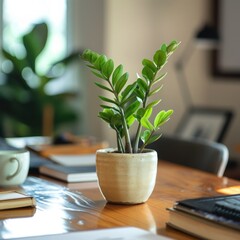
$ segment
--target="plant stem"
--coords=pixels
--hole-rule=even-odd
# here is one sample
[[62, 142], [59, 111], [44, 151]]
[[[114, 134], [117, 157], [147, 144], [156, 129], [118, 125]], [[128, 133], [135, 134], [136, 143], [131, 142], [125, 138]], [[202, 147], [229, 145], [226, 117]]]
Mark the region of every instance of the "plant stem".
[[128, 153], [132, 153], [132, 148], [130, 136], [126, 121], [124, 112], [122, 108], [120, 107], [119, 106], [121, 117], [122, 115], [123, 128], [125, 139], [125, 152]]
[[140, 123], [139, 122], [138, 126], [134, 142], [133, 151], [135, 153], [137, 153], [138, 152], [139, 142], [141, 130], [142, 128]]
[[142, 145], [139, 152], [141, 153], [144, 149], [146, 145], [148, 145], [149, 140], [154, 133], [156, 131], [153, 130], [150, 135], [146, 142]]
[[[117, 103], [121, 116], [123, 124], [123, 128], [125, 139], [125, 151], [122, 151], [128, 153], [132, 153], [132, 147], [131, 143], [130, 134], [127, 125], [125, 117], [124, 111], [120, 105], [119, 97], [112, 84], [110, 80], [111, 79], [106, 79], [110, 86], [113, 91], [114, 96], [116, 97]], [[121, 147], [121, 150], [124, 150], [123, 146], [121, 142], [121, 137], [119, 133], [117, 136], [119, 147]]]
[[116, 130], [117, 137], [118, 151], [119, 152], [124, 153], [124, 147], [122, 142], [121, 137], [118, 131]]
[[[138, 150], [140, 138], [140, 136], [142, 129], [141, 123], [139, 121], [138, 126], [135, 138], [134, 145], [134, 152], [135, 154]], [[154, 81], [156, 77], [158, 72], [161, 69], [159, 68], [158, 68], [154, 75], [153, 80], [152, 82], [150, 82], [148, 90], [147, 89], [146, 93], [143, 103], [143, 108], [145, 108], [147, 104], [147, 101], [148, 95], [152, 86], [152, 84]], [[142, 151], [146, 144], [143, 144], [140, 150], [141, 151]]]

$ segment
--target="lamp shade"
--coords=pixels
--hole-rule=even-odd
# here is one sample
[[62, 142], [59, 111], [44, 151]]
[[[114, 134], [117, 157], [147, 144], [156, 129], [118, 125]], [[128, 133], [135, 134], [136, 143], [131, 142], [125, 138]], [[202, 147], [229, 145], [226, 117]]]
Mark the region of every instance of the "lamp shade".
[[218, 48], [219, 42], [220, 42], [220, 38], [218, 33], [215, 27], [212, 26], [208, 24], [206, 24], [196, 33], [195, 38], [195, 40], [198, 45], [205, 48], [211, 49]]

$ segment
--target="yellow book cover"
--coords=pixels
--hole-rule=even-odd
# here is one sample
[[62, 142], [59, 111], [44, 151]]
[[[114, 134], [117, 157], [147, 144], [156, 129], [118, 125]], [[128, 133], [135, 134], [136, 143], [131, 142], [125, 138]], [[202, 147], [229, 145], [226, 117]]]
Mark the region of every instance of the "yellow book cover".
[[9, 209], [19, 208], [26, 207], [34, 207], [36, 204], [34, 197], [30, 196], [20, 192], [14, 191], [3, 191], [5, 192], [0, 192], [0, 210]]

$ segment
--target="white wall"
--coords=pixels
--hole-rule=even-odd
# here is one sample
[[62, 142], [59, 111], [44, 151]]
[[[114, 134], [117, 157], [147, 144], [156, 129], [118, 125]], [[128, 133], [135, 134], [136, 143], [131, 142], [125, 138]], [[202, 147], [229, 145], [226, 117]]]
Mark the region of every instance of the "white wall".
[[[170, 121], [163, 127], [163, 132], [173, 133], [183, 114], [186, 109], [179, 89], [178, 80], [174, 65], [178, 61], [182, 54], [189, 45], [189, 41], [198, 29], [207, 21], [211, 21], [212, 16], [211, 1], [207, 0], [111, 0], [105, 0], [101, 1], [104, 7], [100, 7], [99, 0], [86, 0], [76, 1], [75, 13], [79, 15], [84, 14], [85, 19], [81, 18], [81, 27], [86, 28], [84, 34], [80, 31], [77, 32], [86, 40], [78, 42], [81, 47], [90, 47], [101, 52], [114, 59], [116, 63], [122, 63], [130, 74], [130, 78], [134, 80], [136, 72], [139, 72], [141, 68], [141, 60], [146, 57], [151, 57], [154, 51], [163, 43], [175, 39], [182, 42], [180, 47], [174, 54], [169, 61], [166, 70], [168, 74], [164, 81], [164, 88], [161, 93], [163, 102], [159, 105], [164, 109], [174, 108], [174, 115]], [[194, 104], [203, 106], [222, 107], [229, 107], [235, 111], [235, 118], [227, 135], [225, 143], [229, 148], [231, 156], [239, 156], [234, 150], [235, 145], [240, 143], [240, 136], [239, 132], [240, 124], [238, 103], [240, 100], [239, 89], [240, 91], [240, 82], [236, 81], [222, 80], [215, 79], [211, 74], [211, 51], [195, 49], [190, 60], [186, 63], [185, 70]], [[87, 81], [92, 81], [92, 86], [88, 85], [88, 94], [94, 103], [89, 107], [87, 113], [90, 117], [91, 126], [87, 125], [91, 134], [95, 134], [100, 138], [106, 139], [112, 144], [115, 140], [115, 134], [97, 117], [99, 101], [96, 96], [98, 93], [93, 83], [94, 78], [89, 75]], [[80, 3], [83, 4], [84, 8], [76, 8]], [[103, 31], [99, 33], [99, 25]], [[102, 14], [103, 21], [99, 20]], [[91, 9], [87, 7], [90, 3]]]

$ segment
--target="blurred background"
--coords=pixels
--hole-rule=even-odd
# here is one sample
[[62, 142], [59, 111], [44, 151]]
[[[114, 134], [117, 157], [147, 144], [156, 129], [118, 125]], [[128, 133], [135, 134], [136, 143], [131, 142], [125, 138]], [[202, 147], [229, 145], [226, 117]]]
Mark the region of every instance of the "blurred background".
[[[162, 101], [159, 106], [163, 109], [174, 109], [174, 114], [170, 121], [161, 129], [164, 134], [175, 134], [180, 125], [190, 108], [194, 107], [220, 111], [231, 113], [231, 119], [221, 140], [229, 149], [231, 158], [240, 163], [240, 108], [240, 49], [238, 45], [240, 34], [237, 17], [237, 11], [240, 7], [240, 3], [236, 0], [229, 1], [219, 0], [69, 0], [1, 0], [1, 16], [0, 21], [1, 33], [1, 45], [0, 112], [1, 135], [5, 137], [14, 136], [49, 135], [58, 134], [64, 131], [69, 131], [76, 135], [94, 136], [101, 140], [115, 142], [115, 136], [112, 130], [98, 118], [100, 89], [93, 84], [96, 79], [85, 66], [80, 57], [83, 50], [87, 48], [103, 53], [114, 60], [116, 64], [123, 63], [125, 71], [129, 71], [130, 77], [134, 82], [137, 73], [141, 71], [141, 62], [143, 58], [150, 58], [162, 43], [168, 43], [174, 40], [181, 41], [181, 45], [170, 59], [165, 70], [168, 74], [164, 81], [164, 86], [161, 92]], [[211, 40], [210, 45], [198, 44], [199, 31], [205, 26], [215, 28], [216, 33]], [[208, 125], [207, 120], [203, 123]]]

